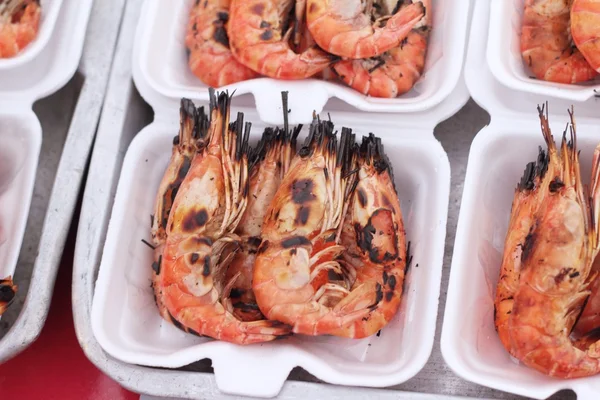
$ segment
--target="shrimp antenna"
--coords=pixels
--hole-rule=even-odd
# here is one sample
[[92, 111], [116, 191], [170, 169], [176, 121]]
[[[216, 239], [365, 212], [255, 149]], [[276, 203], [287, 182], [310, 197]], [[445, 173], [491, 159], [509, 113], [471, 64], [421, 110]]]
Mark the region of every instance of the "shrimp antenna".
[[287, 91], [282, 91], [281, 93], [283, 110], [284, 126], [285, 133], [287, 134], [289, 130], [289, 111], [288, 104], [289, 106], [288, 100], [288, 96], [289, 92]]
[[576, 124], [574, 114], [574, 107], [575, 106], [571, 105], [571, 109], [567, 109], [570, 119], [571, 127], [571, 132], [573, 144], [573, 148], [577, 149], [576, 136]]

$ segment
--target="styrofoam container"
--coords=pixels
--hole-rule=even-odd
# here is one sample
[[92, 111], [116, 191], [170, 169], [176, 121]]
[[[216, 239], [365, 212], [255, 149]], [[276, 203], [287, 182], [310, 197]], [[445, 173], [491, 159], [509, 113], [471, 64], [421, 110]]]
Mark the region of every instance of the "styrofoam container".
[[8, 58], [0, 58], [0, 70], [5, 70], [19, 67], [32, 60], [41, 52], [50, 40], [53, 33], [56, 22], [58, 18], [63, 0], [40, 0], [41, 8], [42, 9], [38, 33], [35, 39], [30, 43], [18, 54], [14, 57]]
[[491, 11], [488, 18], [489, 22], [489, 32], [487, 48], [487, 62], [491, 71], [497, 80], [511, 89], [575, 101], [584, 101], [595, 96], [600, 89], [600, 78], [587, 82], [576, 84], [564, 84], [544, 81], [535, 78], [523, 61], [520, 50], [520, 43], [522, 20], [525, 0], [490, 0]]
[[[204, 358], [211, 358], [219, 387], [226, 392], [260, 396], [275, 396], [293, 367], [300, 366], [324, 381], [348, 385], [373, 386], [388, 386], [399, 383], [416, 374], [428, 360], [434, 335], [439, 283], [443, 252], [449, 188], [449, 164], [441, 145], [433, 140], [414, 140], [402, 135], [392, 126], [362, 125], [332, 114], [336, 126], [348, 125], [364, 135], [372, 131], [382, 137], [388, 155], [392, 161], [407, 232], [415, 262], [406, 279], [406, 290], [400, 311], [380, 335], [362, 340], [296, 337], [271, 343], [245, 347], [196, 337], [184, 333], [162, 320], [158, 313], [150, 286], [152, 251], [139, 240], [149, 238], [148, 216], [152, 213], [156, 192], [170, 156], [173, 135], [177, 130], [177, 124], [153, 124], [142, 131], [133, 141], [126, 156], [109, 227], [92, 310], [92, 325], [96, 337], [103, 348], [114, 357], [129, 363], [172, 368], [183, 366]], [[252, 138], [255, 142], [263, 130], [263, 124], [254, 122]], [[246, 120], [258, 121], [257, 112], [245, 110]]]
[[[516, 92], [499, 83], [483, 62], [485, 55], [488, 15], [495, 10], [484, 2], [476, 2], [465, 73], [466, 81], [473, 98], [491, 114], [491, 124], [476, 135], [470, 151], [456, 236], [441, 341], [442, 355], [452, 370], [465, 379], [481, 385], [532, 398], [543, 399], [562, 389], [571, 389], [576, 392], [578, 399], [597, 399], [600, 392], [600, 376], [568, 380], [548, 377], [512, 359], [502, 345], [495, 330], [493, 321], [495, 288], [497, 284], [514, 191], [527, 163], [536, 160], [539, 145], [545, 147], [536, 108], [537, 104], [548, 101], [551, 127], [558, 143], [568, 120], [567, 110], [572, 103], [563, 99]], [[582, 178], [589, 182], [592, 152], [600, 140], [600, 128], [597, 122], [597, 105], [593, 99], [584, 103], [575, 103], [575, 116], [577, 120], [577, 143], [581, 153]]]
[[[62, 0], [47, 0], [41, 2], [44, 8], [43, 27], [40, 31], [40, 35], [31, 49], [14, 59], [0, 60], [1, 69], [0, 78], [0, 205], [0, 279], [14, 274], [22, 243], [33, 191], [42, 139], [42, 130], [38, 119], [32, 110], [34, 101], [55, 91], [66, 83], [75, 73], [81, 55], [87, 22], [91, 10], [92, 0], [72, 2], [61, 7]], [[21, 340], [19, 344], [11, 343], [11, 335], [6, 334], [0, 341], [0, 359], [15, 352], [25, 340]]]
[[[432, 0], [433, 12], [433, 28], [430, 40], [424, 75], [411, 92], [394, 99], [382, 99], [365, 96], [341, 84], [312, 79], [297, 81], [279, 81], [268, 78], [260, 78], [227, 86], [221, 89], [235, 90], [236, 95], [253, 93], [262, 121], [277, 123], [281, 117], [278, 113], [268, 112], [279, 98], [277, 93], [282, 90], [290, 90], [290, 122], [297, 123], [300, 117], [315, 110], [320, 113], [329, 98], [335, 97], [363, 111], [394, 112], [417, 112], [432, 108], [446, 98], [456, 86], [461, 72], [464, 51], [470, 1], [458, 0]], [[141, 47], [140, 57], [133, 63], [139, 63], [141, 73], [152, 89], [163, 96], [178, 99], [182, 97], [208, 102], [206, 86], [192, 74], [188, 66], [184, 41], [189, 12], [194, 0], [177, 0], [168, 2], [157, 0], [145, 0], [136, 39], [136, 45]]]
[[0, 113], [0, 205], [0, 259], [0, 279], [13, 275], [15, 269], [21, 243], [25, 229], [36, 173], [36, 169], [41, 143], [41, 126], [31, 111], [24, 113], [7, 112], [3, 109]]

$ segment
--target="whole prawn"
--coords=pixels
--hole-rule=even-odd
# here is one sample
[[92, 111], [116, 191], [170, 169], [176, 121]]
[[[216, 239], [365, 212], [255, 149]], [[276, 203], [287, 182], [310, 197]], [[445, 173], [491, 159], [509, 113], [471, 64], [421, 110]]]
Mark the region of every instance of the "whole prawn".
[[0, 279], [0, 317], [10, 305], [14, 299], [17, 291], [17, 286], [13, 282], [12, 277], [8, 277], [4, 279]]
[[401, 7], [405, 0], [392, 1], [385, 0], [307, 0], [307, 20], [308, 28], [319, 46], [330, 53], [346, 58], [357, 59], [376, 57], [397, 46], [423, 17], [425, 10], [423, 3], [419, 1], [408, 1], [408, 5]]
[[154, 247], [154, 261], [152, 265], [153, 273], [153, 287], [155, 291], [155, 297], [160, 313], [166, 320], [170, 320], [170, 316], [162, 304], [161, 286], [157, 283], [160, 274], [164, 247], [167, 237], [167, 222], [172, 209], [175, 198], [180, 187], [190, 168], [193, 157], [199, 157], [203, 154], [197, 151], [199, 146], [206, 136], [209, 125], [208, 115], [204, 112], [204, 107], [196, 109], [192, 101], [184, 98], [181, 102], [180, 111], [180, 127], [178, 135], [174, 137], [171, 159], [160, 183], [155, 202], [154, 213], [151, 217], [151, 234]]
[[191, 10], [186, 34], [185, 43], [189, 53], [189, 65], [192, 72], [206, 84], [215, 88], [258, 77], [257, 73], [237, 61], [230, 50], [227, 29], [229, 14], [230, 0], [208, 0], [206, 1], [196, 1]]
[[247, 207], [235, 233], [240, 236], [241, 248], [235, 255], [227, 270], [226, 281], [233, 282], [231, 291], [232, 313], [239, 319], [243, 321], [256, 321], [264, 318], [258, 307], [252, 288], [252, 276], [258, 247], [261, 242], [261, 232], [265, 214], [284, 176], [288, 172], [292, 156], [295, 152], [297, 134], [302, 130], [300, 125], [293, 130], [289, 130], [287, 120], [287, 92], [284, 92], [283, 108], [286, 115], [284, 129], [267, 128], [257, 146], [249, 157], [250, 167], [248, 199]]
[[7, 58], [16, 56], [22, 50], [31, 42], [35, 39], [38, 33], [41, 11], [39, 0], [0, 0], [0, 58]]
[[349, 86], [363, 94], [375, 97], [393, 98], [410, 91], [421, 76], [423, 72], [427, 50], [429, 33], [431, 29], [431, 0], [414, 0], [410, 5], [400, 6], [400, 13], [405, 8], [419, 2], [423, 4], [425, 12], [420, 21], [416, 23], [403, 40], [395, 47], [378, 56], [359, 60], [353, 60], [349, 59], [338, 62], [333, 67], [338, 76]]
[[574, 42], [579, 50], [593, 69], [600, 73], [600, 0], [573, 0], [570, 14], [571, 20], [571, 34]]
[[[255, 71], [269, 77], [288, 80], [305, 78], [313, 76], [326, 68], [339, 58], [322, 50], [317, 46], [312, 46], [306, 49], [301, 49], [300, 42], [302, 37], [297, 33], [301, 29], [305, 6], [305, 1], [301, 0], [231, 0], [230, 15], [228, 30], [231, 50], [238, 61]], [[301, 52], [297, 54], [296, 49]]]
[[570, 11], [573, 0], [526, 0], [525, 5], [520, 46], [523, 59], [537, 79], [561, 83], [577, 83], [593, 79], [597, 74], [574, 44], [569, 34], [570, 30]]
[[203, 141], [198, 144], [197, 155], [193, 158], [188, 172], [180, 185], [172, 205], [166, 228], [166, 240], [155, 283], [155, 292], [161, 297], [158, 301], [173, 324], [186, 332], [240, 344], [247, 344], [267, 341], [289, 333], [289, 328], [276, 321], [242, 322], [231, 313], [230, 291], [235, 282], [224, 279], [228, 267], [239, 246], [239, 237], [234, 233], [243, 215], [247, 203], [248, 189], [248, 140], [250, 125], [243, 126], [243, 115], [239, 114], [235, 122], [229, 125], [229, 95], [222, 92], [217, 99], [211, 90], [211, 114], [210, 125]]
[[[308, 139], [294, 160], [269, 209], [263, 228], [263, 242], [259, 249], [255, 266], [253, 286], [258, 303], [265, 316], [291, 324], [295, 333], [314, 335], [328, 334], [360, 339], [375, 333], [385, 325], [396, 311], [400, 298], [404, 269], [404, 259], [398, 256], [398, 249], [404, 246], [404, 235], [396, 193], [388, 191], [393, 186], [386, 176], [389, 164], [385, 161], [380, 141], [371, 136], [365, 140], [359, 151], [354, 145], [354, 135], [346, 127], [342, 131], [339, 148], [333, 132], [333, 126], [330, 122], [318, 121], [313, 123]], [[387, 201], [383, 207], [380, 201]]]
[[[598, 240], [600, 216], [600, 174], [600, 147], [595, 151], [592, 178], [591, 201], [586, 195], [581, 181], [574, 120], [572, 120], [570, 141], [563, 137], [560, 155], [555, 145], [544, 110], [540, 108], [541, 125], [548, 151], [539, 157], [535, 171], [528, 167], [521, 182], [535, 191], [539, 191], [537, 203], [526, 217], [526, 223], [531, 226], [521, 245], [520, 260], [515, 276], [517, 282], [512, 285], [512, 298], [509, 311], [504, 312], [508, 319], [504, 328], [507, 336], [502, 342], [509, 345], [509, 352], [525, 364], [545, 374], [562, 378], [572, 378], [592, 375], [600, 372], [600, 348], [596, 342], [582, 350], [575, 346], [569, 334], [589, 294], [590, 274], [592, 263], [598, 251]], [[515, 256], [515, 246], [505, 247], [505, 259]], [[513, 203], [513, 213], [520, 210], [517, 204]]]

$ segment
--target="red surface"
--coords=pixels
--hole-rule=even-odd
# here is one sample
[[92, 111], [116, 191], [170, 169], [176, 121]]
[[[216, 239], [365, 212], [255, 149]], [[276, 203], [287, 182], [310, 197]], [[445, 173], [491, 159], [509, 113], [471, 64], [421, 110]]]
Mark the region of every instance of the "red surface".
[[76, 338], [73, 323], [71, 300], [72, 263], [73, 259], [74, 235], [70, 234], [59, 271], [48, 318], [39, 338], [27, 350], [0, 366], [0, 399], [22, 399], [67, 400], [71, 399], [108, 400], [138, 400], [140, 395], [125, 390], [95, 367], [85, 356]]

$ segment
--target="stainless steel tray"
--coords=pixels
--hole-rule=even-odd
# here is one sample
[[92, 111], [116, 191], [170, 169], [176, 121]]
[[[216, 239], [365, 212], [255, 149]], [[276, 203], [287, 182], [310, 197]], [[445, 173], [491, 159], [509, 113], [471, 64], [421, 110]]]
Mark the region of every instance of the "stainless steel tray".
[[14, 278], [19, 288], [14, 302], [4, 315], [0, 323], [0, 363], [22, 351], [36, 339], [40, 333], [47, 316], [58, 268], [84, 176], [101, 112], [113, 54], [117, 39], [124, 1], [104, 0], [95, 2], [87, 27], [84, 49], [77, 73], [64, 88], [53, 95], [36, 103], [33, 108], [41, 122], [43, 133], [43, 140], [35, 184], [34, 194], [29, 213], [26, 230]]
[[[132, 82], [131, 71], [134, 36], [142, 0], [129, 0], [126, 8], [108, 89], [89, 172], [79, 224], [75, 254], [72, 296], [75, 327], [79, 341], [87, 356], [98, 368], [125, 387], [136, 392], [162, 397], [223, 399], [235, 398], [218, 392], [209, 360], [204, 360], [177, 370], [158, 369], [127, 364], [112, 358], [102, 350], [92, 333], [90, 315], [94, 287], [119, 175], [126, 149], [133, 138], [153, 117], [151, 108], [141, 99]], [[464, 381], [447, 368], [440, 351], [439, 337], [443, 316], [451, 258], [469, 148], [474, 135], [489, 122], [489, 116], [471, 100], [459, 113], [436, 128], [435, 135], [442, 143], [450, 159], [452, 171], [452, 182], [443, 276], [435, 345], [428, 363], [418, 375], [401, 385], [385, 389], [352, 388], [325, 384], [299, 368], [293, 370], [278, 397], [282, 399], [325, 398], [333, 399], [366, 398], [391, 399], [408, 398], [429, 399], [453, 396], [465, 396], [476, 398], [518, 399], [513, 396]], [[572, 393], [560, 393], [551, 398], [556, 399], [575, 398]], [[416, 394], [415, 392], [429, 393], [434, 396]]]

